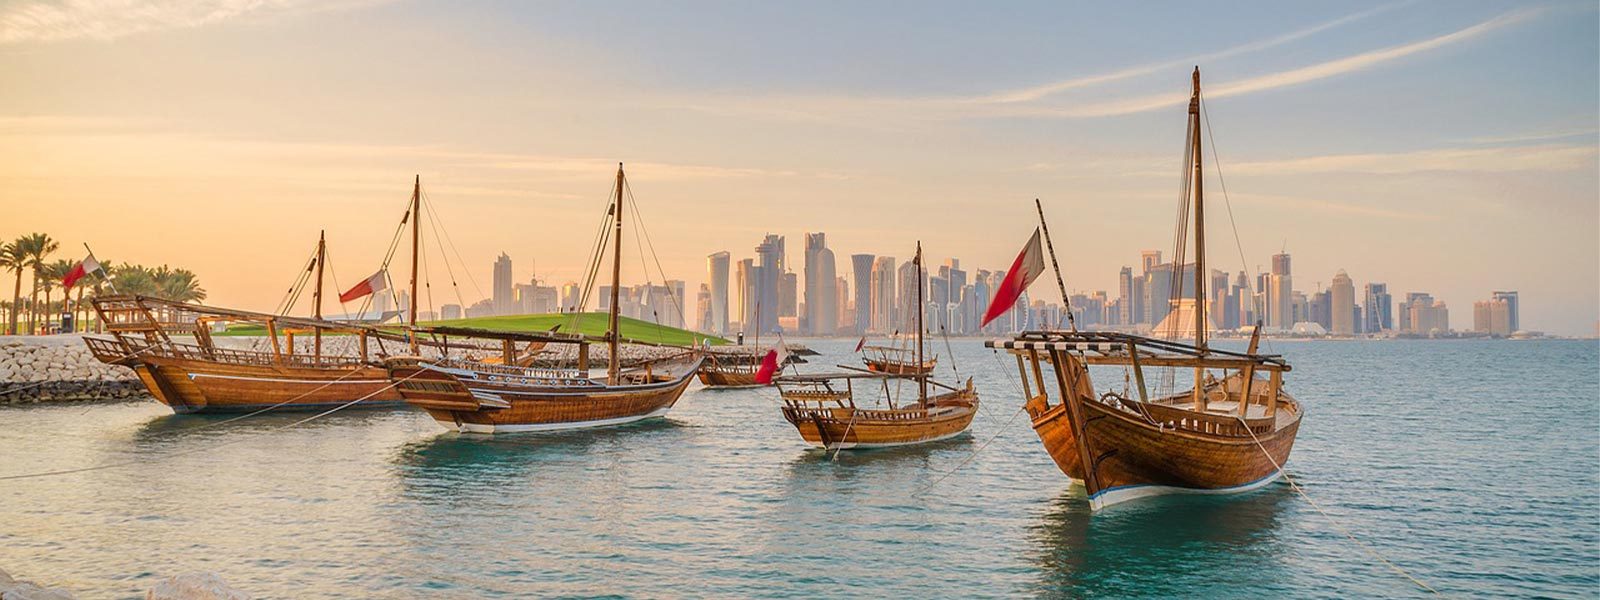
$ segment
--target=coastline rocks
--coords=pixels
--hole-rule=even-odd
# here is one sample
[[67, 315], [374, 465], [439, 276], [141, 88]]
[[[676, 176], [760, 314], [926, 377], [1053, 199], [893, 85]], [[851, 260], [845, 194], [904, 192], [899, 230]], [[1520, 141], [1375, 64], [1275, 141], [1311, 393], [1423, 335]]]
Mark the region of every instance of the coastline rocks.
[[81, 335], [59, 335], [55, 336], [0, 336], [0, 404], [130, 398], [144, 396], [143, 386], [131, 369], [99, 363], [84, 345]]
[[216, 573], [189, 573], [165, 578], [146, 593], [146, 600], [249, 600], [250, 596], [229, 586]]
[[4, 570], [0, 570], [0, 600], [75, 600], [75, 596], [61, 588], [45, 587], [28, 581], [15, 581]]

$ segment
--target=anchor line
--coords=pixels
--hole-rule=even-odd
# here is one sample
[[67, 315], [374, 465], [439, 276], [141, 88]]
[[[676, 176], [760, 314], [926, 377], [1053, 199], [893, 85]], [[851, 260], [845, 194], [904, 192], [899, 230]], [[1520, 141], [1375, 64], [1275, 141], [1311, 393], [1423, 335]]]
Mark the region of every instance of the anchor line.
[[1316, 511], [1342, 534], [1373, 557], [1386, 565], [1392, 570], [1424, 590], [1435, 595], [1442, 595], [1439, 591], [1422, 581], [1391, 561], [1369, 545], [1363, 542], [1328, 513], [1313, 499], [1303, 489], [1283, 468], [1279, 462], [1269, 453], [1254, 432], [1243, 419], [1237, 417], [1256, 445], [1274, 466], [1278, 473], [1293, 490], [1310, 504]]
[[[334, 413], [354, 405], [395, 387], [425, 372], [419, 371], [368, 394], [312, 416], [268, 430], [270, 433], [295, 427]], [[0, 481], [18, 480], [79, 473], [109, 469], [143, 462], [142, 458], [122, 461], [89, 467], [4, 476], [0, 476]], [[159, 458], [172, 458], [209, 451], [249, 440], [259, 436], [253, 436], [224, 442], [214, 445], [166, 454]]]

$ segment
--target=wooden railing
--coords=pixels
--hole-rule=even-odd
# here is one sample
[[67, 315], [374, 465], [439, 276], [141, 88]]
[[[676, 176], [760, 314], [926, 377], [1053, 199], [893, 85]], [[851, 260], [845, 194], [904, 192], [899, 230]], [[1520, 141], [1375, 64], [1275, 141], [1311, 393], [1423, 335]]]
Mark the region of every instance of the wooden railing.
[[[1131, 405], [1130, 410], [1138, 411], [1141, 407], [1150, 418], [1165, 428], [1182, 430], [1221, 436], [1250, 437], [1252, 431], [1257, 435], [1270, 433], [1274, 427], [1275, 418], [1249, 419], [1243, 422], [1236, 417], [1231, 416], [1204, 414], [1177, 408], [1150, 403], [1137, 403], [1123, 402]], [[1244, 423], [1248, 423], [1250, 430], [1246, 430]]]

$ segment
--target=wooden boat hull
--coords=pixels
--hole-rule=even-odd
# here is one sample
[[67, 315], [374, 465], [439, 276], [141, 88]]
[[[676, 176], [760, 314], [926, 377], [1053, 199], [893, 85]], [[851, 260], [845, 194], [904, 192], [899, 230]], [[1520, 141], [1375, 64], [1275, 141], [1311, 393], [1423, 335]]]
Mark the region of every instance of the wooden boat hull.
[[[977, 394], [970, 389], [932, 397], [929, 410], [885, 411], [784, 406], [784, 417], [794, 426], [805, 441], [815, 446], [830, 449], [863, 449], [893, 447], [933, 442], [958, 436], [967, 430], [978, 410]], [[899, 418], [877, 418], [892, 415]]]
[[707, 387], [751, 387], [763, 385], [755, 382], [755, 372], [744, 370], [736, 371], [720, 369], [708, 365], [702, 367], [697, 373], [698, 380]]
[[1284, 424], [1251, 437], [1235, 422], [1228, 435], [1215, 435], [1204, 431], [1230, 425], [1225, 417], [1208, 423], [1162, 422], [1155, 426], [1140, 416], [1079, 395], [1074, 400], [1084, 420], [1085, 449], [1080, 452], [1066, 403], [1046, 407], [1042, 397], [1035, 397], [1026, 404], [1035, 432], [1060, 470], [1076, 483], [1084, 483], [1087, 474], [1082, 457], [1086, 454], [1093, 463], [1098, 486], [1088, 497], [1094, 510], [1141, 497], [1172, 493], [1218, 494], [1250, 491], [1273, 481], [1280, 473], [1278, 466], [1287, 462], [1300, 424], [1300, 406], [1285, 394], [1278, 402], [1276, 419]]
[[179, 414], [246, 412], [272, 407], [280, 411], [324, 410], [362, 399], [349, 408], [388, 408], [404, 406], [403, 398], [389, 386], [388, 374], [381, 367], [363, 366], [348, 368], [285, 368], [209, 363], [199, 361], [146, 357], [134, 364], [133, 368], [153, 397]]
[[424, 410], [446, 429], [469, 433], [505, 433], [551, 431], [614, 426], [665, 415], [675, 404], [689, 384], [698, 365], [698, 361], [674, 377], [658, 377], [656, 381], [615, 387], [593, 386], [526, 386], [502, 382], [473, 380], [454, 370], [433, 368], [425, 365], [398, 365], [390, 367], [389, 374], [400, 393], [409, 403]]
[[936, 361], [929, 361], [920, 366], [913, 364], [890, 361], [882, 361], [868, 358], [862, 359], [869, 370], [881, 373], [903, 375], [915, 375], [932, 373], [936, 365]]

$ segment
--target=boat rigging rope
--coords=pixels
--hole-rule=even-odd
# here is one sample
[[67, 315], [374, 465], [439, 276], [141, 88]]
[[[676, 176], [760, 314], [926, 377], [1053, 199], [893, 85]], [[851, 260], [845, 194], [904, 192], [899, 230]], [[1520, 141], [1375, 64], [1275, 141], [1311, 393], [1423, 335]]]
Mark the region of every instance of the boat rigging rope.
[[1385, 557], [1374, 548], [1363, 542], [1328, 513], [1297, 484], [1276, 459], [1266, 449], [1254, 432], [1243, 419], [1235, 416], [1263, 454], [1273, 465], [1277, 472], [1294, 491], [1304, 499], [1321, 515], [1342, 534], [1373, 557], [1422, 589], [1435, 595], [1442, 595], [1439, 591], [1425, 583]]
[[[375, 396], [427, 371], [420, 370], [413, 374], [389, 384], [364, 396], [303, 419], [266, 430], [261, 435], [265, 435], [298, 426], [339, 411]], [[4, 476], [0, 476], [0, 481], [6, 481], [72, 474], [108, 469], [140, 463], [143, 459], [132, 459], [89, 467]], [[171, 458], [215, 450], [227, 446], [250, 440], [261, 436], [250, 436], [222, 442], [214, 445], [169, 453], [159, 458]]]
[[[1024, 403], [1006, 419], [995, 433], [976, 448], [953, 468], [945, 472], [927, 485], [913, 492], [909, 496], [915, 498], [931, 490], [966, 465], [1000, 436], [1007, 431], [1017, 417], [1025, 411], [1029, 398], [1025, 398]], [[1007, 380], [1012, 386], [1019, 396], [1027, 397], [1020, 384], [1000, 362], [997, 350], [993, 354], [996, 363], [1007, 376]]]
[[[652, 240], [641, 216], [629, 182], [624, 180], [625, 191], [634, 213], [634, 221], [644, 241], [657, 268], [657, 272], [663, 279], [665, 285], [667, 279], [659, 259], [659, 255], [654, 248]], [[687, 327], [687, 319], [683, 307], [686, 299], [680, 301], [672, 287], [667, 285], [668, 295], [679, 315], [679, 320]], [[641, 260], [644, 252], [641, 248]]]
[[[480, 297], [485, 296], [466, 265], [448, 232], [447, 228], [440, 218], [428, 199], [427, 193], [422, 192], [422, 204], [430, 217], [430, 225], [434, 227], [436, 238], [442, 238], [456, 256], [458, 263], [463, 265], [463, 271]], [[449, 266], [448, 257], [444, 257], [447, 267]], [[455, 286], [455, 280], [452, 272], [452, 285]], [[443, 255], [443, 246], [440, 246], [441, 257]], [[458, 302], [460, 297], [459, 290], [457, 290]]]
[[[1219, 152], [1214, 139], [1214, 130], [1209, 121], [1209, 113], [1202, 93], [1200, 106], [1205, 125], [1206, 133], [1212, 149], [1213, 161], [1224, 198], [1226, 211], [1229, 217], [1230, 225], [1239, 255], [1242, 272], [1248, 272], [1248, 266], [1242, 246], [1241, 240], [1231, 207], [1231, 200], [1227, 190], [1226, 181], [1221, 168]], [[1253, 278], [1246, 276], [1246, 290], [1253, 300], [1255, 294]], [[1275, 353], [1271, 339], [1267, 337], [1268, 353]], [[1263, 320], [1259, 315], [1256, 320]]]

